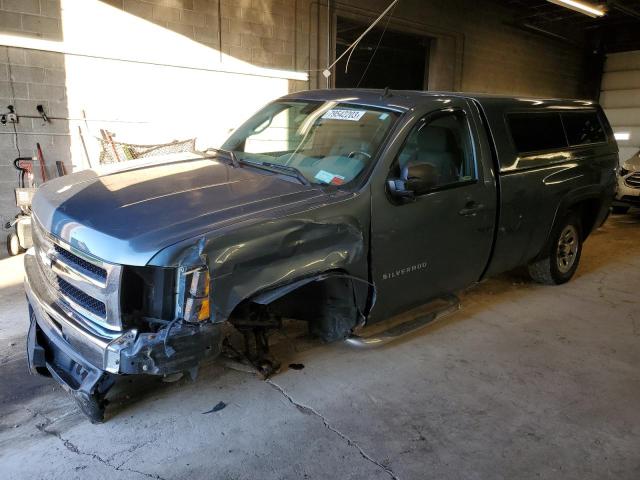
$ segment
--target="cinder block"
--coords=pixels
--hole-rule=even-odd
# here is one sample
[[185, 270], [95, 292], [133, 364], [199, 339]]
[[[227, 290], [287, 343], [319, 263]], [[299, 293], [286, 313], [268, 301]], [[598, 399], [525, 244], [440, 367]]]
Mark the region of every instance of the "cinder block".
[[[229, 27], [231, 32], [240, 33], [247, 33], [252, 34], [256, 36], [263, 37], [272, 37], [273, 30], [271, 27], [242, 21], [242, 20], [230, 18], [229, 21]], [[224, 19], [224, 13], [223, 16]]]
[[60, 39], [62, 35], [62, 31], [60, 22], [58, 19], [32, 15], [22, 14], [22, 29], [25, 31], [41, 34], [43, 38], [50, 39]]
[[0, 84], [0, 97], [13, 100], [20, 99], [24, 99], [28, 98], [28, 91], [26, 83], [3, 81]]
[[37, 83], [44, 83], [44, 69], [40, 67], [22, 66], [16, 65], [11, 67], [11, 78], [14, 82]]
[[194, 1], [192, 0], [162, 0], [162, 4], [169, 7], [177, 8], [187, 10], [193, 10], [194, 8]]
[[36, 119], [31, 119], [32, 127], [32, 131], [35, 133], [39, 133], [44, 135], [51, 134], [65, 134], [69, 133], [69, 122], [64, 120], [51, 120], [47, 122], [40, 118]]
[[274, 54], [274, 67], [277, 68], [289, 69], [293, 68], [293, 55], [276, 53], [278, 54]]
[[35, 66], [51, 68], [63, 69], [65, 68], [64, 55], [60, 53], [34, 50], [24, 50], [25, 59], [24, 63], [31, 66]]
[[261, 24], [263, 23], [263, 11], [259, 9], [249, 8], [241, 8], [241, 18], [244, 20], [252, 23]]
[[61, 18], [61, 9], [60, 0], [40, 0], [41, 11], [41, 15], [48, 17], [59, 19]]
[[218, 4], [217, 0], [193, 0], [193, 10], [197, 12], [215, 14], [217, 14], [218, 8]]
[[234, 6], [240, 8], [251, 8], [252, 6], [252, 0], [220, 0], [223, 8]]
[[264, 50], [260, 48], [253, 48], [252, 51], [252, 61], [262, 66], [274, 66], [274, 55], [271, 53]]
[[59, 102], [65, 100], [66, 96], [66, 88], [62, 86], [55, 85], [39, 84], [28, 84], [29, 98], [35, 100], [46, 100]]
[[205, 22], [206, 14], [202, 12], [194, 11], [183, 10], [181, 13], [181, 17], [180, 21], [182, 24], [196, 26], [204, 26]]
[[0, 64], [0, 81], [8, 81], [9, 78], [8, 73], [8, 65], [6, 64]]
[[9, 63], [13, 65], [25, 65], [25, 54], [26, 50], [20, 48], [10, 47], [6, 47], [1, 49], [0, 50], [0, 58], [2, 62]]
[[194, 25], [185, 25], [184, 23], [180, 23], [168, 22], [166, 27], [175, 32], [193, 39], [195, 36]]
[[38, 115], [37, 108], [37, 104], [42, 104], [46, 111], [48, 111], [49, 103], [47, 100], [35, 100], [17, 99], [14, 103], [15, 110], [18, 116], [33, 116]]
[[[281, 27], [285, 25], [282, 15], [268, 11], [264, 11], [260, 23], [274, 27]], [[293, 26], [293, 20], [291, 17], [291, 21], [290, 25]]]
[[220, 23], [222, 23], [217, 15], [205, 14], [204, 17], [205, 21], [205, 25], [211, 27], [215, 26], [217, 28]]
[[194, 27], [195, 35], [195, 39], [198, 41], [213, 42], [218, 40], [218, 32], [208, 27]]
[[143, 2], [139, 0], [124, 0], [123, 6], [124, 10], [134, 15], [147, 19], [153, 19], [153, 5]]
[[66, 73], [64, 70], [52, 69], [44, 69], [44, 79], [43, 83], [54, 85], [58, 85], [62, 86], [66, 84]]
[[180, 22], [180, 10], [174, 8], [162, 6], [153, 6], [153, 19], [157, 20], [169, 22]]
[[227, 33], [223, 33], [222, 40], [223, 47], [224, 46], [231, 46], [240, 47], [242, 46], [241, 41], [241, 34], [239, 33], [235, 33], [225, 32]]
[[240, 35], [241, 37], [241, 44], [242, 48], [250, 49], [259, 47], [262, 45], [261, 38], [248, 33], [244, 33]]
[[261, 44], [263, 49], [269, 52], [274, 54], [278, 53], [282, 53], [284, 47], [284, 43], [282, 40], [270, 38], [261, 38]]
[[68, 105], [66, 101], [58, 102], [49, 101], [48, 104], [47, 110], [48, 115], [52, 117], [67, 118], [69, 114], [68, 109]]
[[293, 42], [295, 37], [295, 33], [294, 29], [279, 27], [273, 29], [274, 35], [273, 33], [274, 38], [291, 42]]
[[2, 4], [3, 10], [21, 13], [36, 14], [36, 15], [41, 13], [40, 8], [40, 0], [4, 0]]
[[103, 2], [108, 4], [114, 7], [121, 9], [123, 9], [123, 0], [102, 0]]
[[251, 62], [252, 60], [252, 52], [250, 48], [239, 47], [235, 46], [229, 46], [225, 53], [226, 53], [235, 58], [242, 61]]
[[22, 29], [22, 25], [21, 14], [17, 13], [3, 11], [0, 17], [0, 29], [4, 30], [21, 31]]

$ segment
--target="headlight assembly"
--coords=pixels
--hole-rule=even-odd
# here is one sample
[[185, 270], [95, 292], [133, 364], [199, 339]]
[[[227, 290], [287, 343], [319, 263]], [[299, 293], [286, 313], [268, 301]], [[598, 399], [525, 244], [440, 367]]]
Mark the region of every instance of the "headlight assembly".
[[179, 284], [181, 288], [179, 294], [181, 301], [179, 304], [182, 308], [182, 312], [178, 312], [185, 321], [195, 323], [206, 321], [210, 319], [210, 301], [209, 297], [210, 291], [210, 276], [208, 267], [204, 266], [191, 269], [180, 273], [181, 278]]

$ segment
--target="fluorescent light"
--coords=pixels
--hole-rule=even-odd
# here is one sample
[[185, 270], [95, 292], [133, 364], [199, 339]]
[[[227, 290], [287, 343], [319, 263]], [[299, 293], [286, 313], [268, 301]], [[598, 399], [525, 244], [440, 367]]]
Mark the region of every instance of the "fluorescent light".
[[548, 0], [548, 1], [557, 5], [565, 7], [578, 12], [589, 16], [593, 18], [603, 17], [606, 13], [602, 8], [576, 0]]
[[631, 133], [629, 132], [618, 132], [614, 133], [614, 136], [617, 141], [629, 141], [631, 137]]

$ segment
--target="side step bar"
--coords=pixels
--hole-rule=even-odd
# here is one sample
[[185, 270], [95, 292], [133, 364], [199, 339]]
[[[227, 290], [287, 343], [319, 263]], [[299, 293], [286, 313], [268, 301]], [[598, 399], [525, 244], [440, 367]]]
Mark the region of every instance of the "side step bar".
[[358, 348], [366, 349], [380, 347], [407, 335], [416, 332], [439, 319], [456, 312], [461, 308], [459, 299], [453, 295], [437, 299], [422, 307], [417, 310], [415, 316], [401, 323], [393, 322], [393, 324], [384, 330], [368, 335], [351, 335], [344, 341], [349, 345]]

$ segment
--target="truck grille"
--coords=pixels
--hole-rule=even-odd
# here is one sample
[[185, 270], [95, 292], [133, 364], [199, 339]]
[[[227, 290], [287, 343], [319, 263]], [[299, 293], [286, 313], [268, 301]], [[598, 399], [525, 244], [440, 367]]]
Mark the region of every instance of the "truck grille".
[[38, 265], [47, 280], [49, 289], [58, 300], [58, 303], [86, 321], [93, 323], [110, 330], [122, 330], [120, 316], [120, 288], [122, 267], [103, 262], [73, 248], [67, 244], [48, 234], [34, 217], [33, 222], [33, 237]]
[[637, 172], [630, 175], [624, 179], [626, 185], [632, 188], [639, 189], [640, 189], [640, 172]]
[[107, 278], [107, 273], [105, 269], [97, 266], [87, 261], [67, 250], [63, 248], [56, 244], [54, 244], [54, 248], [57, 254], [61, 257], [68, 261], [75, 266], [81, 269], [86, 273], [97, 277], [103, 280]]
[[60, 292], [65, 296], [72, 299], [79, 305], [85, 309], [105, 319], [106, 315], [106, 308], [105, 304], [83, 292], [58, 276], [57, 281]]

